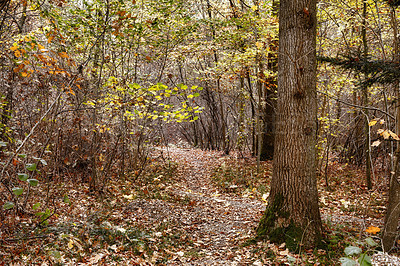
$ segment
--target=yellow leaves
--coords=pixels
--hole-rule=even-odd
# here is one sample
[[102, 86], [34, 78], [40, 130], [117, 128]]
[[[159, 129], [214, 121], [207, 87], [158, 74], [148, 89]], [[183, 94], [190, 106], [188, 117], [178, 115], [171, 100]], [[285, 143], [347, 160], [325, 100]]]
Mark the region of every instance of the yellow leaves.
[[19, 58], [21, 56], [21, 52], [18, 50], [17, 49], [14, 53], [15, 57]]
[[15, 50], [19, 49], [19, 47], [15, 42], [12, 47], [9, 49], [12, 51], [17, 51]]
[[123, 195], [124, 198], [128, 200], [134, 200], [135, 196], [136, 195], [131, 194], [129, 195]]
[[381, 141], [377, 140], [375, 141], [371, 144], [372, 147], [376, 147], [380, 145], [381, 143]]
[[259, 8], [255, 5], [254, 5], [250, 8], [254, 11], [257, 11], [258, 9]]
[[73, 246], [74, 242], [73, 239], [70, 239], [68, 243], [68, 249], [72, 249], [74, 245]]
[[263, 194], [262, 198], [261, 198], [264, 202], [264, 203], [268, 204], [268, 201], [269, 193], [267, 194]]
[[49, 42], [47, 43], [51, 43], [53, 41], [54, 37], [52, 34], [51, 36], [49, 36], [47, 41]]
[[69, 94], [67, 93], [74, 95], [75, 97], [75, 92], [73, 91], [71, 87], [69, 87], [69, 91], [66, 91], [66, 94]]
[[378, 120], [380, 119], [375, 119], [371, 121], [370, 121], [368, 125], [371, 127], [375, 125], [379, 122], [380, 125], [381, 123], [381, 125], [385, 123], [386, 122], [382, 119]]
[[262, 49], [263, 47], [263, 43], [261, 42], [256, 42], [255, 44], [258, 49]]
[[369, 233], [375, 234], [381, 231], [381, 229], [377, 227], [373, 226], [371, 226], [369, 227], [365, 230], [368, 234]]
[[85, 103], [88, 105], [93, 106], [97, 105], [92, 101], [89, 101]]
[[400, 139], [398, 135], [393, 132], [389, 130], [390, 136], [394, 139], [399, 141]]
[[39, 44], [38, 43], [38, 47], [40, 51], [44, 51], [45, 49], [45, 47], [43, 45]]
[[22, 64], [21, 62], [17, 67], [16, 66], [13, 70], [14, 73], [18, 73], [20, 72], [21, 77], [29, 77], [34, 71], [35, 70], [29, 69], [29, 70], [25, 68], [25, 66], [30, 64], [30, 62], [26, 60], [24, 60]]
[[39, 5], [37, 4], [33, 4], [33, 2], [30, 6], [30, 10], [35, 11], [37, 8], [38, 10]]
[[69, 58], [68, 54], [65, 52], [60, 52], [58, 53], [60, 57], [65, 58]]
[[388, 139], [390, 137], [390, 133], [386, 130], [384, 130], [381, 135], [385, 138], [383, 139]]
[[400, 140], [399, 136], [390, 130], [378, 129], [377, 133], [380, 135], [385, 139], [389, 139], [391, 137], [396, 140], [398, 141]]
[[117, 15], [119, 15], [121, 17], [125, 16], [126, 12], [127, 11], [122, 10], [118, 12], [117, 11]]

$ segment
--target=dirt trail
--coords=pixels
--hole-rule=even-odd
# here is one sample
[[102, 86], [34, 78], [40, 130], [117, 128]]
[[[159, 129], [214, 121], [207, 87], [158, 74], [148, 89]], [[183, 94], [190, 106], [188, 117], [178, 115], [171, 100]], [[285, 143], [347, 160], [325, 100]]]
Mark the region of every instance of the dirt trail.
[[175, 230], [186, 232], [192, 244], [188, 246], [175, 255], [169, 264], [186, 265], [235, 265], [252, 263], [254, 259], [249, 251], [237, 247], [247, 239], [251, 237], [265, 208], [264, 204], [257, 200], [246, 198], [231, 194], [224, 194], [214, 185], [210, 177], [211, 168], [216, 165], [215, 161], [222, 158], [221, 153], [190, 149], [170, 148], [164, 151], [171, 159], [179, 164], [178, 172], [183, 178], [169, 188], [171, 192], [184, 199], [185, 205], [157, 200], [148, 201], [144, 200], [138, 200], [131, 203], [130, 208], [142, 211], [144, 216], [150, 222], [163, 222], [174, 225]]

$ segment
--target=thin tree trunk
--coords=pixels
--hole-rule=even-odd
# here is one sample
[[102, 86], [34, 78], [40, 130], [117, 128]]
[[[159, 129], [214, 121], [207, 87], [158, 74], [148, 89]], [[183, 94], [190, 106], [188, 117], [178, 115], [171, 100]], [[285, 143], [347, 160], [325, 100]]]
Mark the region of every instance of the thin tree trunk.
[[[365, 114], [364, 130], [365, 140], [365, 149], [366, 171], [366, 179], [368, 190], [372, 189], [371, 171], [372, 165], [371, 167], [370, 148], [370, 142], [369, 121], [368, 117], [369, 113], [368, 109], [364, 110]], [[366, 36], [366, 26], [367, 6], [367, 2], [368, 1], [364, 0], [363, 5], [363, 9], [362, 32], [363, 50], [364, 64], [364, 81], [366, 81], [368, 77], [365, 70], [366, 66], [367, 59], [368, 53], [368, 48]], [[368, 86], [364, 84], [362, 89], [363, 99], [363, 105], [368, 107], [369, 101], [369, 97]]]
[[[261, 143], [260, 159], [264, 161], [265, 160], [272, 160], [274, 152], [275, 130], [275, 119], [276, 97], [276, 81], [274, 77], [269, 77], [267, 80], [264, 74], [264, 65], [262, 62], [261, 58], [259, 58], [258, 65], [258, 82], [259, 90], [263, 91], [262, 100], [263, 104], [262, 108], [263, 112], [263, 131]], [[276, 55], [277, 55], [278, 44], [276, 40], [271, 40], [271, 42], [269, 45], [270, 50], [267, 57], [268, 61], [267, 67], [270, 71], [277, 72], [278, 63]], [[278, 16], [279, 4], [275, 1], [273, 1], [273, 16]], [[256, 1], [257, 5], [258, 7], [258, 1]]]

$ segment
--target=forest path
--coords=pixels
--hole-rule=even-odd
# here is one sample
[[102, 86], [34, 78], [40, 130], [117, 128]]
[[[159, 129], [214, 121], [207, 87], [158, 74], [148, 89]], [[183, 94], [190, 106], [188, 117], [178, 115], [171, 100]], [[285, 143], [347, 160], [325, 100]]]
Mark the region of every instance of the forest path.
[[251, 238], [264, 210], [265, 206], [261, 201], [236, 195], [232, 193], [223, 193], [214, 184], [210, 176], [212, 169], [217, 165], [219, 160], [223, 161], [225, 157], [220, 152], [204, 151], [197, 149], [184, 149], [172, 147], [174, 148], [162, 149], [162, 154], [178, 164], [177, 175], [180, 176], [179, 181], [168, 187], [169, 191], [182, 199], [180, 203], [172, 203], [167, 201], [155, 200], [150, 201], [140, 200], [131, 203], [131, 208], [142, 211], [150, 223], [162, 222], [168, 224], [169, 231], [180, 232], [188, 237], [188, 245], [182, 250], [172, 253], [172, 257], [167, 264], [180, 265], [236, 265], [251, 264], [255, 262], [254, 254], [239, 245]]
[[[267, 265], [283, 263], [287, 263], [289, 258], [294, 259], [300, 263], [306, 263], [300, 255], [290, 253], [284, 245], [278, 246], [267, 242], [260, 242], [255, 245], [242, 246], [255, 236], [255, 230], [265, 210], [265, 204], [259, 197], [253, 198], [242, 192], [230, 193], [220, 188], [213, 179], [213, 170], [220, 166], [224, 168], [237, 166], [230, 164], [236, 160], [236, 154], [226, 156], [220, 152], [170, 147], [157, 149], [158, 157], [177, 163], [177, 168], [174, 174], [175, 179], [163, 187], [170, 197], [161, 199], [148, 199], [139, 198], [130, 202], [126, 210], [134, 216], [135, 221], [153, 230], [157, 236], [177, 240], [176, 244], [168, 246], [159, 256], [155, 255], [147, 261], [156, 262], [162, 260], [162, 263], [169, 265]], [[366, 199], [369, 194], [355, 195], [342, 203], [345, 191], [328, 192], [323, 187], [323, 180], [320, 180], [320, 197], [326, 199], [327, 204], [320, 208], [323, 220], [333, 224], [326, 233], [340, 225], [347, 227], [346, 231], [362, 233], [369, 225], [382, 226], [380, 219], [369, 217], [362, 218], [357, 213], [343, 211], [344, 204], [359, 204], [357, 200], [361, 198]], [[313, 251], [309, 250], [307, 254], [311, 257]], [[244, 163], [238, 159], [237, 164]], [[267, 178], [267, 174], [262, 174]]]

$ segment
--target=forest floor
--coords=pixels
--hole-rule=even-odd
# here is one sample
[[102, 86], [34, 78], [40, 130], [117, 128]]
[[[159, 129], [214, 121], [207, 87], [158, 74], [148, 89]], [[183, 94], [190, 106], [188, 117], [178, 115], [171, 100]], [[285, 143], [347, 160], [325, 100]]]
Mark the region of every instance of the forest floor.
[[271, 172], [271, 162], [263, 162], [258, 173], [255, 160], [247, 154], [230, 153], [229, 157], [220, 152], [208, 151], [171, 146], [167, 148], [158, 148], [143, 174], [136, 178], [129, 175], [123, 180], [115, 178], [116, 173], [112, 174], [105, 193], [98, 195], [90, 193], [87, 185], [71, 176], [69, 181], [49, 183], [46, 191], [34, 190], [27, 205], [41, 203], [42, 213], [35, 217], [30, 215], [9, 216], [1, 222], [0, 249], [0, 265], [18, 264], [63, 265], [153, 265], [157, 264], [182, 265], [324, 265], [337, 264], [347, 246], [357, 246], [370, 255], [376, 253], [374, 242], [380, 247], [378, 230], [382, 228], [385, 205], [386, 186], [385, 173], [376, 172], [374, 178], [374, 190], [368, 191], [364, 184], [362, 169], [333, 161], [329, 162], [327, 178], [330, 184], [330, 190], [326, 189], [325, 178], [319, 177], [319, 190], [321, 213], [324, 225], [324, 248], [312, 250], [303, 250], [298, 254], [291, 253], [284, 245], [273, 244], [268, 241], [254, 242], [255, 230], [266, 206]]

